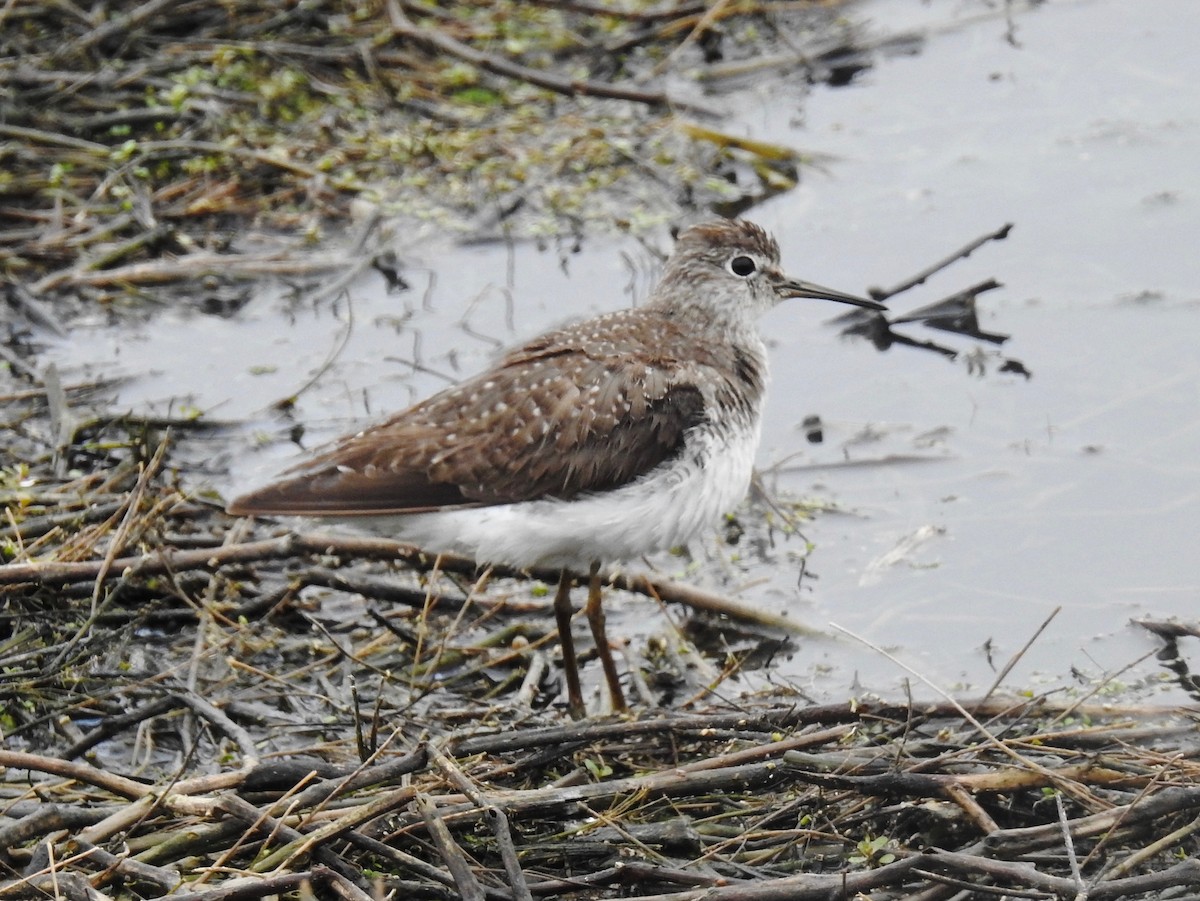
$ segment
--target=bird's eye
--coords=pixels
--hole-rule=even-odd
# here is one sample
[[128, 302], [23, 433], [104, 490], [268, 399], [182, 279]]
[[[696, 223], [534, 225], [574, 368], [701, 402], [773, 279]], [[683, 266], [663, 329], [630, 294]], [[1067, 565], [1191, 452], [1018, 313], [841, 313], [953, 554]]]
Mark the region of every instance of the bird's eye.
[[755, 261], [750, 256], [740, 255], [735, 257], [730, 261], [729, 266], [730, 271], [734, 274], [741, 277], [747, 277], [753, 274], [757, 268]]

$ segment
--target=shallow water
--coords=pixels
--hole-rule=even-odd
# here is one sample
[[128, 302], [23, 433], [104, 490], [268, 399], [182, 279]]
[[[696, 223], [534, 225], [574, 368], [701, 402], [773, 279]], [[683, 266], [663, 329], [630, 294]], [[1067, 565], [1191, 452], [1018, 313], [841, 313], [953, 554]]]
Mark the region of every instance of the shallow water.
[[[940, 685], [988, 686], [994, 676], [981, 647], [990, 640], [999, 663], [1017, 650], [1056, 606], [1063, 609], [1008, 680], [1011, 685], [1070, 682], [1072, 667], [1089, 676], [1117, 670], [1158, 645], [1129, 624], [1130, 618], [1195, 617], [1200, 591], [1194, 536], [1200, 514], [1200, 299], [1193, 245], [1200, 223], [1195, 165], [1200, 149], [1200, 103], [1194, 90], [1200, 67], [1187, 37], [1200, 23], [1200, 7], [1188, 3], [1052, 2], [1016, 19], [1016, 48], [998, 18], [945, 28], [980, 5], [876, 1], [859, 7], [882, 33], [908, 27], [914, 15], [942, 28], [918, 55], [882, 61], [845, 89], [816, 91], [805, 106], [803, 143], [840, 155], [827, 178], [809, 178], [803, 205], [786, 198], [771, 207], [789, 255], [835, 265], [825, 279], [852, 286], [892, 282], [967, 239], [1012, 221], [1013, 233], [911, 293], [922, 304], [994, 274], [1006, 287], [981, 298], [985, 328], [1014, 335], [1003, 351], [1023, 361], [1034, 377], [968, 376], [962, 366], [900, 348], [883, 355], [811, 365], [804, 341], [780, 343], [777, 383], [812, 387], [821, 411], [849, 418], [846, 435], [867, 423], [886, 434], [883, 446], [853, 452], [913, 451], [914, 437], [946, 428], [941, 463], [852, 468], [792, 476], [787, 483], [802, 490], [819, 484], [856, 517], [824, 517], [808, 531], [821, 577], [805, 617], [833, 621], [883, 645]], [[868, 686], [887, 678], [887, 667], [852, 645], [825, 658], [863, 671]], [[767, 454], [779, 453], [787, 439], [787, 410], [771, 418]], [[871, 565], [918, 532], [926, 538], [893, 565]], [[1125, 681], [1157, 670], [1147, 664]]]
[[[1007, 24], [983, 3], [870, 0], [852, 9], [880, 36], [926, 28], [919, 54], [878, 58], [847, 87], [804, 90], [797, 79], [724, 99], [740, 115], [725, 130], [837, 156], [796, 190], [754, 210], [750, 216], [776, 233], [793, 274], [850, 291], [898, 282], [976, 236], [1013, 221], [1014, 231], [890, 304], [901, 313], [994, 275], [1006, 286], [980, 299], [983, 328], [1012, 335], [1002, 354], [1022, 360], [1034, 376], [970, 372], [964, 363], [901, 347], [879, 354], [861, 340], [842, 340], [826, 320], [839, 311], [812, 301], [785, 305], [767, 316], [775, 376], [759, 462], [772, 496], [817, 498], [837, 506], [802, 528], [814, 547], [798, 586], [804, 541], [778, 539], [766, 562], [730, 569], [715, 535], [692, 549], [715, 563], [688, 577], [821, 629], [833, 622], [883, 647], [937, 685], [966, 694], [989, 687], [999, 667], [1058, 606], [1061, 611], [1005, 682], [1012, 687], [1086, 686], [1156, 650], [1157, 642], [1128, 623], [1132, 618], [1195, 618], [1200, 590], [1195, 544], [1200, 515], [1200, 294], [1194, 260], [1200, 217], [1195, 161], [1200, 158], [1200, 63], [1194, 51], [1200, 8], [1193, 0], [1051, 2], [1016, 17], [1016, 47], [1006, 39]], [[101, 328], [54, 350], [61, 365], [129, 373], [120, 403], [144, 412], [177, 409], [183, 399], [218, 419], [252, 420], [265, 435], [280, 439], [286, 425], [265, 412], [271, 401], [291, 395], [336, 350], [336, 360], [296, 407], [309, 445], [406, 404], [482, 367], [505, 345], [564, 319], [622, 306], [646, 294], [654, 261], [636, 243], [589, 242], [580, 254], [493, 245], [460, 248], [432, 239], [399, 247], [412, 291], [390, 295], [374, 272], [358, 280], [347, 298], [318, 306], [292, 303], [282, 290], [264, 293], [232, 319], [170, 313], [123, 332]], [[841, 698], [858, 686], [891, 694], [908, 674], [894, 661], [847, 637], [802, 642], [771, 674], [825, 698]], [[216, 487], [233, 494], [293, 459], [295, 446], [277, 439], [250, 451], [244, 443], [226, 451], [232, 475]], [[1180, 699], [1149, 660], [1121, 677], [1152, 695]], [[632, 600], [610, 611], [613, 634], [656, 628]], [[808, 444], [798, 425], [810, 413], [823, 417], [825, 443]], [[911, 326], [905, 333], [970, 350], [976, 343]]]

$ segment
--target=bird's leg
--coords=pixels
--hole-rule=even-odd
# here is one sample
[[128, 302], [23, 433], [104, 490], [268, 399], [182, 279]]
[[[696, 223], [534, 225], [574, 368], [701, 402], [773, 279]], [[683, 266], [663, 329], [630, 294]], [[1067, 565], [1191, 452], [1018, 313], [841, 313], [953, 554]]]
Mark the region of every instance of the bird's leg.
[[569, 571], [564, 568], [561, 572], [554, 602], [554, 611], [560, 638], [564, 670], [566, 678], [570, 713], [573, 718], [581, 718], [585, 713], [585, 707], [582, 695], [576, 655], [571, 632], [571, 621], [573, 613], [570, 598], [570, 591], [573, 581]]
[[609, 689], [613, 709], [619, 712], [628, 710], [624, 697], [616, 667], [606, 633], [606, 623], [601, 601], [601, 588], [599, 572], [599, 562], [595, 562], [590, 566], [586, 614]]

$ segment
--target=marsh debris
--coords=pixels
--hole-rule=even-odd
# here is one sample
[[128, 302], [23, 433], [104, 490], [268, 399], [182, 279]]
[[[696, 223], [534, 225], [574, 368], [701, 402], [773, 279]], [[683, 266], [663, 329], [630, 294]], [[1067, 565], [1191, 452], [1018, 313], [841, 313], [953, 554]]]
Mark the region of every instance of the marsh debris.
[[0, 132], [0, 242], [6, 291], [39, 321], [57, 318], [41, 304], [71, 294], [111, 304], [130, 297], [162, 296], [164, 284], [203, 280], [218, 299], [263, 274], [294, 278], [344, 265], [346, 253], [315, 248], [365, 209], [471, 236], [581, 234], [583, 225], [639, 231], [693, 207], [740, 209], [795, 185], [806, 154], [721, 132], [722, 98], [738, 81], [718, 67], [774, 51], [775, 65], [806, 74], [794, 83], [797, 106], [807, 83], [824, 77], [825, 61], [854, 48], [854, 32], [829, 3], [668, 4], [652, 11], [573, 3], [466, 2], [447, 6], [401, 0], [276, 6], [202, 0], [180, 6], [162, 2], [86, 12], [33, 2], [4, 10], [0, 37], [0, 92], [7, 100]]
[[[49, 467], [6, 464], [7, 563], [0, 568], [3, 747], [0, 751], [0, 898], [57, 892], [67, 897], [317, 897], [820, 898], [952, 898], [981, 891], [1040, 897], [1162, 898], [1200, 882], [1195, 824], [1200, 822], [1195, 711], [1031, 697], [926, 703], [872, 698], [819, 706], [786, 685], [741, 683], [738, 674], [780, 639], [762, 626], [730, 628], [722, 644], [701, 649], [683, 633], [625, 651], [640, 694], [634, 717], [570, 721], [560, 701], [549, 602], [541, 584], [515, 573], [478, 573], [469, 561], [438, 560], [385, 540], [291, 533], [231, 520], [204, 498], [186, 496], [175, 482], [168, 443], [147, 425], [120, 446], [110, 439], [90, 474], [56, 479]], [[9, 410], [38, 398], [9, 399]]]

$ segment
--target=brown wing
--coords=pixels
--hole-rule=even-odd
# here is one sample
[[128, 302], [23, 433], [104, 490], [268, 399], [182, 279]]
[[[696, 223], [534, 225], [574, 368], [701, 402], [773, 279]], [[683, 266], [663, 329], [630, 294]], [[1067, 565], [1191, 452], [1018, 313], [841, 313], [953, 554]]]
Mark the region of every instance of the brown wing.
[[670, 360], [633, 357], [609, 335], [599, 343], [586, 324], [535, 341], [506, 358], [500, 366], [349, 438], [285, 475], [283, 479], [233, 501], [229, 512], [244, 514], [373, 515], [427, 511], [457, 506], [501, 504], [546, 497], [565, 498], [624, 485], [677, 454], [687, 430], [705, 418], [701, 392], [674, 379], [679, 370]]

